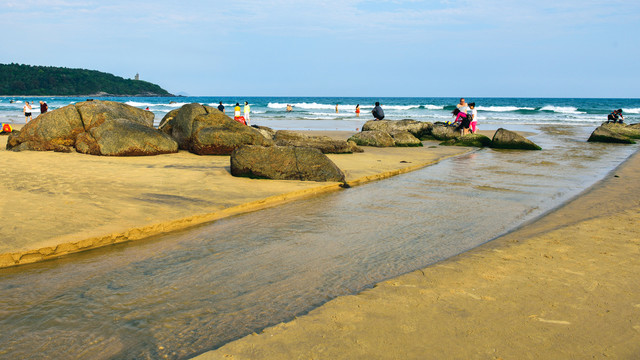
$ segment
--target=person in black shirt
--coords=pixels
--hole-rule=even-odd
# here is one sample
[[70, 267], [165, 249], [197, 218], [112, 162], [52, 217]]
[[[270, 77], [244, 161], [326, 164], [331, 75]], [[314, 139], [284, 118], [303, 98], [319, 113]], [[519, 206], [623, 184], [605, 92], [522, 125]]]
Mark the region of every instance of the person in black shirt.
[[43, 114], [47, 112], [48, 110], [48, 106], [45, 101], [40, 101], [40, 113]]
[[380, 103], [376, 101], [374, 109], [372, 110], [372, 114], [376, 121], [377, 120], [381, 120], [385, 117], [383, 109], [380, 107]]
[[219, 103], [219, 106], [217, 107], [220, 112], [224, 113], [224, 111], [225, 107], [223, 105], [221, 100]]

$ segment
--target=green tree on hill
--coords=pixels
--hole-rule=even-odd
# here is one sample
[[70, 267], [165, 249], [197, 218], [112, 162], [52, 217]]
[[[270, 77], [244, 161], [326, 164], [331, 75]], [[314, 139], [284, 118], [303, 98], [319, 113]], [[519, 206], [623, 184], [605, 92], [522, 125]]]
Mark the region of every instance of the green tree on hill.
[[104, 93], [112, 95], [120, 95], [171, 96], [171, 94], [157, 85], [144, 81], [127, 79], [107, 73], [92, 70], [45, 66], [35, 66], [10, 63], [12, 64], [0, 64], [0, 95], [57, 95], [61, 96], [90, 95]]

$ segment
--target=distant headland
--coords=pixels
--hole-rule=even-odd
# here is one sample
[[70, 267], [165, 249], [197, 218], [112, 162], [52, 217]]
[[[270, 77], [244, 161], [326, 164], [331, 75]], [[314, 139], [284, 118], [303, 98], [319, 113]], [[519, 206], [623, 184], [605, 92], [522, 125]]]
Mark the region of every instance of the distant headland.
[[107, 73], [93, 70], [46, 66], [36, 66], [10, 63], [12, 64], [0, 64], [0, 96], [5, 95], [75, 96], [146, 96], [150, 97], [163, 96], [174, 96], [156, 84], [139, 80], [136, 73], [136, 79], [127, 79]]

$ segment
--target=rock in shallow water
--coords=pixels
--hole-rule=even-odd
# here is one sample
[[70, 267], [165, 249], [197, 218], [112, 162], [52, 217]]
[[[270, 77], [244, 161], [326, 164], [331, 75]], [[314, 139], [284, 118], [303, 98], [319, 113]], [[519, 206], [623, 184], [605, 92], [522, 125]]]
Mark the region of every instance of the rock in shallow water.
[[507, 130], [500, 127], [495, 133], [491, 145], [492, 148], [507, 149], [534, 150], [541, 150], [541, 147], [540, 147], [531, 141], [520, 135], [512, 131]]
[[328, 181], [345, 182], [345, 175], [337, 166], [318, 149], [312, 148], [276, 146], [266, 147], [251, 145], [245, 145], [233, 151], [231, 155], [231, 175], [236, 176], [285, 180], [320, 181], [324, 182]]

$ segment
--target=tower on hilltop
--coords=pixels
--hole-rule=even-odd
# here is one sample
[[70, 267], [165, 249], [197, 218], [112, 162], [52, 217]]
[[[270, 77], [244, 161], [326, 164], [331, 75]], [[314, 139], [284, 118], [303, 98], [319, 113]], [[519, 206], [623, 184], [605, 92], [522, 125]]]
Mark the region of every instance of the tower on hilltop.
[[135, 78], [135, 80], [140, 80], [139, 77], [139, 73], [136, 73]]

